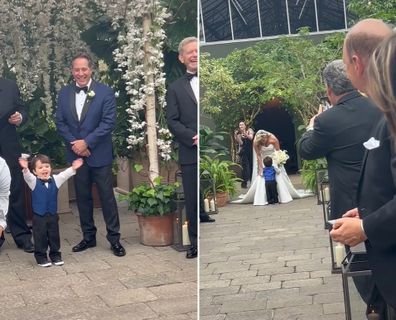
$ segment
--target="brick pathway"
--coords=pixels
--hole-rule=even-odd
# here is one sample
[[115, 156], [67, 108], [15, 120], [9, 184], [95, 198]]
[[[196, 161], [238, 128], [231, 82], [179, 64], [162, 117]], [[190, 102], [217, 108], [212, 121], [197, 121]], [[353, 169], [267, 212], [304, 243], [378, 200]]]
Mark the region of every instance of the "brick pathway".
[[170, 247], [156, 248], [143, 246], [138, 243], [138, 228], [135, 215], [126, 214], [126, 207], [120, 207], [122, 241], [127, 251], [127, 256], [119, 258], [113, 255], [105, 238], [105, 229], [101, 212], [97, 209], [95, 216], [98, 231], [96, 247], [80, 253], [72, 253], [70, 248], [81, 240], [81, 234], [78, 219], [74, 214], [60, 214], [61, 243], [63, 256], [65, 263], [62, 267], [41, 268], [36, 265], [33, 255], [17, 249], [10, 235], [0, 251], [0, 283], [1, 319], [14, 320], [137, 320], [191, 320], [197, 318], [196, 271], [197, 260], [187, 260], [184, 253], [179, 253]]
[[[200, 255], [200, 320], [207, 320], [298, 320], [345, 320], [341, 275], [331, 275], [328, 232], [323, 229], [322, 207], [316, 204], [316, 198], [310, 198], [295, 200], [287, 204], [271, 205], [262, 207], [249, 205], [229, 204], [220, 210], [219, 214], [215, 215], [216, 222], [211, 224], [201, 224]], [[297, 181], [299, 176], [293, 176], [292, 180]], [[360, 320], [364, 317], [355, 317]]]

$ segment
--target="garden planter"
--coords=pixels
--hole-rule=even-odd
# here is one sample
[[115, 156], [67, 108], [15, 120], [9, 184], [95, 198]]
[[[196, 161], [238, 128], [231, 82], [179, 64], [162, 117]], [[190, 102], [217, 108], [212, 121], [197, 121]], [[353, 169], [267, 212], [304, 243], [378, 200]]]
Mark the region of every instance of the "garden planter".
[[138, 213], [137, 213], [140, 235], [140, 243], [144, 245], [151, 246], [168, 246], [173, 244], [173, 227], [174, 213], [163, 216], [144, 216]]
[[226, 205], [229, 200], [229, 194], [226, 192], [218, 192], [216, 193], [217, 207], [222, 207], [226, 206]]

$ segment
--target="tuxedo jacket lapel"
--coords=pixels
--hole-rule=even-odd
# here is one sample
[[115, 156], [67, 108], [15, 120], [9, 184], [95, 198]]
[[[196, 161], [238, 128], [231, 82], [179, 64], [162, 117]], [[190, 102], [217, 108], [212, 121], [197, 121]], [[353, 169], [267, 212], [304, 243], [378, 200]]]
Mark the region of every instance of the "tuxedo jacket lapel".
[[359, 182], [358, 186], [357, 195], [357, 199], [360, 199], [361, 188], [363, 183], [364, 173], [365, 168], [367, 159], [368, 157], [369, 150], [365, 150], [364, 156], [362, 162], [362, 166], [361, 166]]
[[[87, 94], [81, 114], [80, 121], [81, 124], [83, 122], [87, 113], [92, 100], [95, 97], [89, 97], [88, 94]], [[91, 91], [95, 91], [95, 83], [92, 79], [92, 82], [89, 88], [88, 87], [88, 92]]]
[[192, 89], [190, 82], [185, 74], [184, 79], [185, 77], [185, 81], [183, 81], [183, 85], [185, 89], [189, 95], [193, 100], [196, 106], [197, 104], [197, 100]]
[[77, 121], [78, 123], [78, 117], [76, 107], [76, 97], [75, 90], [73, 90], [73, 85], [70, 85], [69, 99], [70, 109], [72, 115], [76, 122]]

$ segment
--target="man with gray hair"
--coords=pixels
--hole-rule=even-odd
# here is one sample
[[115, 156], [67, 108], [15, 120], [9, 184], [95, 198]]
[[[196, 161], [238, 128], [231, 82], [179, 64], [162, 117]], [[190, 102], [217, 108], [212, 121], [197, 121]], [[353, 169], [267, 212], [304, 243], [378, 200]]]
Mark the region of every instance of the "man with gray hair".
[[198, 254], [197, 237], [198, 232], [197, 227], [197, 201], [198, 193], [197, 178], [198, 172], [197, 165], [198, 137], [197, 132], [198, 120], [198, 90], [199, 84], [197, 75], [198, 63], [198, 57], [197, 38], [193, 37], [189, 37], [182, 40], [179, 45], [179, 61], [185, 65], [186, 69], [186, 74], [181, 77], [170, 85], [168, 89], [166, 98], [167, 106], [167, 122], [169, 129], [176, 139], [179, 147], [179, 162], [182, 174], [182, 181], [185, 200], [186, 213], [188, 221], [188, 229], [191, 246], [188, 251], [186, 257], [189, 259], [196, 258]]
[[332, 108], [316, 115], [311, 119], [310, 124], [300, 140], [300, 154], [302, 158], [307, 160], [325, 157], [327, 161], [330, 184], [331, 212], [331, 219], [338, 219], [348, 210], [356, 207], [356, 196], [364, 150], [363, 142], [368, 140], [371, 129], [381, 116], [381, 112], [367, 98], [362, 96], [352, 85], [346, 74], [344, 63], [340, 60], [336, 60], [329, 63], [323, 71], [323, 77], [326, 87], [326, 93]]
[[[361, 168], [365, 149], [362, 143], [369, 139], [371, 130], [378, 122], [382, 115], [378, 108], [367, 98], [361, 95], [353, 86], [346, 74], [346, 69], [342, 60], [336, 60], [329, 63], [322, 73], [326, 88], [327, 97], [333, 107], [327, 111], [319, 113], [312, 118], [306, 132], [303, 135], [300, 141], [300, 156], [307, 160], [326, 157], [330, 184], [331, 213], [330, 219], [340, 218], [347, 211], [357, 206], [357, 193]], [[370, 276], [354, 278], [355, 284], [363, 300], [368, 303], [371, 298], [373, 287], [373, 282]], [[345, 247], [348, 252], [349, 247]]]

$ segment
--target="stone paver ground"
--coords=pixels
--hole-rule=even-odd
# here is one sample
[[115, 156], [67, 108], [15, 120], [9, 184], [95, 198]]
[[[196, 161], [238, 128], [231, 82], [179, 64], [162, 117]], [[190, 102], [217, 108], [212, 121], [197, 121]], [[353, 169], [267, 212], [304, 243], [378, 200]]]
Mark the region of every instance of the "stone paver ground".
[[135, 215], [127, 214], [126, 208], [121, 203], [120, 210], [122, 244], [126, 247], [127, 254], [124, 258], [114, 256], [105, 237], [105, 228], [101, 211], [95, 209], [95, 219], [98, 230], [97, 239], [97, 247], [78, 253], [72, 253], [70, 249], [82, 239], [78, 218], [74, 209], [72, 214], [60, 214], [61, 248], [65, 264], [60, 267], [43, 268], [36, 265], [33, 255], [17, 249], [10, 235], [6, 235], [6, 241], [0, 252], [0, 283], [1, 319], [14, 320], [122, 320], [188, 320], [197, 319], [197, 288], [196, 284], [197, 266], [197, 259], [187, 260], [184, 252], [178, 252], [170, 247], [149, 247], [139, 244], [137, 219]]
[[[291, 201], [287, 204], [261, 206], [230, 204], [220, 209], [219, 214], [215, 215], [216, 223], [201, 224], [200, 237], [200, 320], [308, 320], [345, 320], [342, 282], [339, 274], [331, 274], [330, 269], [331, 260], [330, 255], [328, 233], [323, 226], [322, 207], [318, 205], [315, 197]], [[353, 319], [363, 319], [361, 301], [352, 288], [352, 303], [357, 312]], [[298, 186], [300, 176], [292, 176], [292, 181]]]

